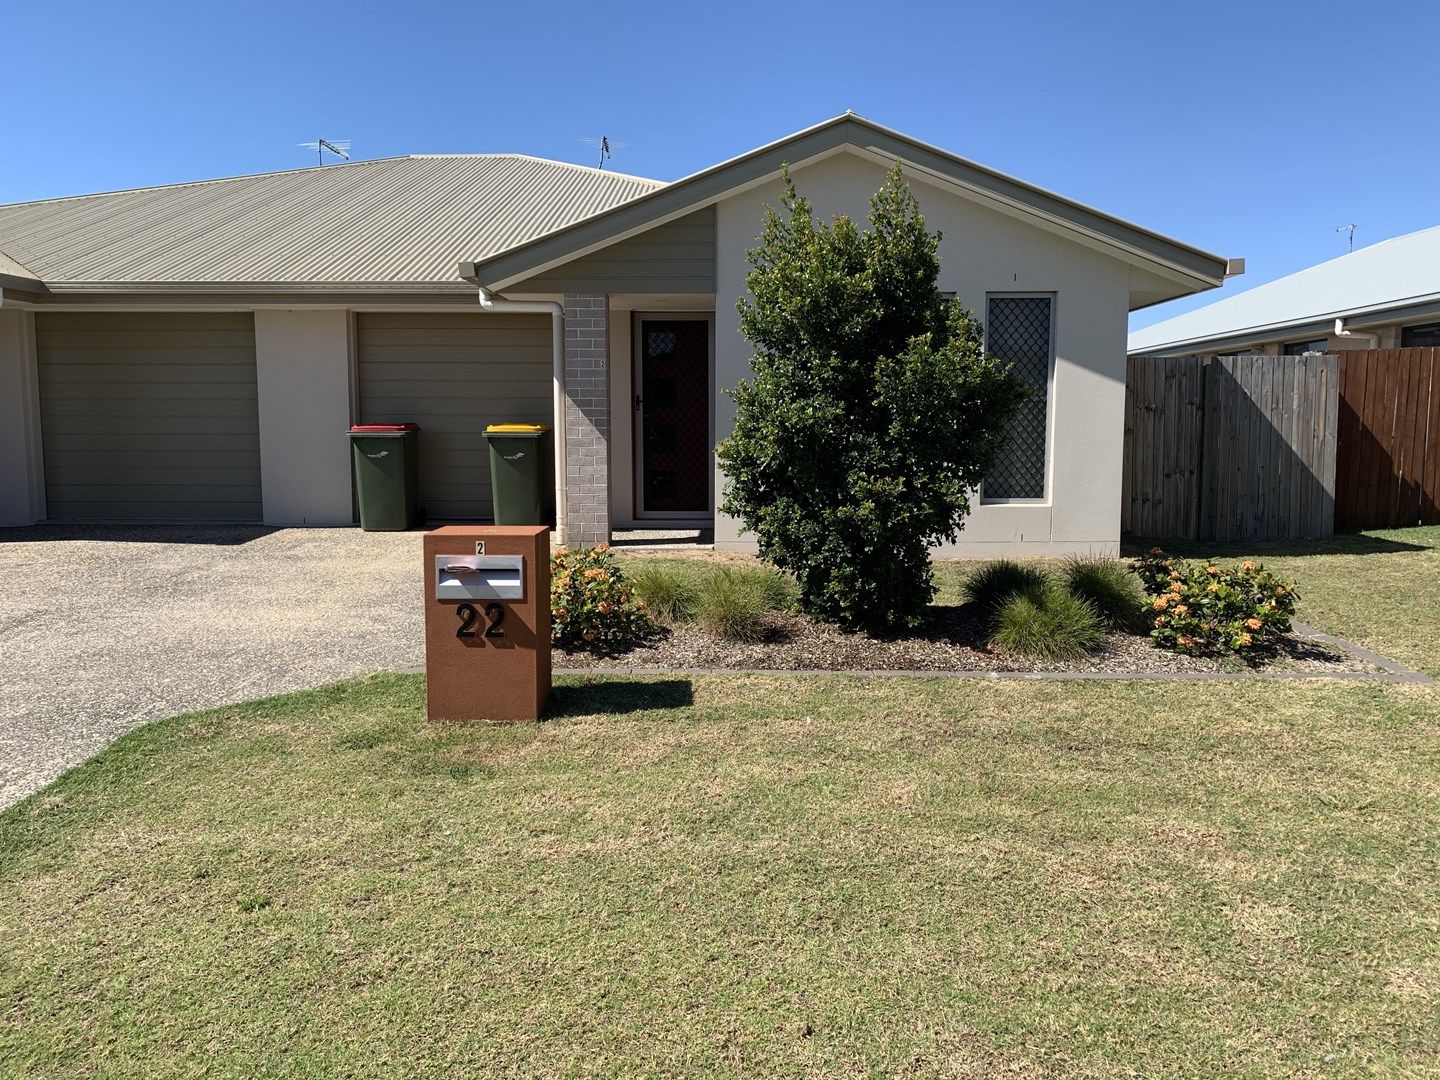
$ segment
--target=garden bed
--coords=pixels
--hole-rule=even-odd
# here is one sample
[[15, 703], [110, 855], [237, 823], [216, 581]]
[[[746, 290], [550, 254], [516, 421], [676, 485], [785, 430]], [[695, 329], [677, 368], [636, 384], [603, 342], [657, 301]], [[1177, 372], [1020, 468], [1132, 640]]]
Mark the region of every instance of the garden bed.
[[[691, 623], [657, 629], [644, 640], [630, 647], [556, 649], [555, 662], [558, 667], [621, 671], [634, 668], [804, 670], [884, 670], [1010, 672], [1197, 673], [1247, 669], [1239, 660], [1185, 655], [1156, 648], [1147, 636], [1111, 631], [1096, 654], [1070, 662], [1037, 662], [988, 645], [983, 620], [970, 606], [936, 606], [930, 626], [918, 635], [881, 640], [851, 633], [786, 612], [769, 613], [763, 640], [753, 643], [719, 639]], [[1280, 653], [1263, 666], [1270, 669], [1315, 673], [1373, 672], [1381, 670], [1322, 644], [1291, 635], [1284, 639]]]

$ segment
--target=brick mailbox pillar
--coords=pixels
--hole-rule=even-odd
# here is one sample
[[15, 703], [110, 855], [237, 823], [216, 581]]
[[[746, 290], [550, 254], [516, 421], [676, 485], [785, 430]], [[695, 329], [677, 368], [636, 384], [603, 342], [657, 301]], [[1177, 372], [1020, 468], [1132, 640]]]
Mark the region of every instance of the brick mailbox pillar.
[[541, 526], [448, 526], [427, 533], [424, 538], [425, 631], [428, 717], [432, 720], [459, 721], [537, 721], [551, 692], [550, 556], [548, 528]]

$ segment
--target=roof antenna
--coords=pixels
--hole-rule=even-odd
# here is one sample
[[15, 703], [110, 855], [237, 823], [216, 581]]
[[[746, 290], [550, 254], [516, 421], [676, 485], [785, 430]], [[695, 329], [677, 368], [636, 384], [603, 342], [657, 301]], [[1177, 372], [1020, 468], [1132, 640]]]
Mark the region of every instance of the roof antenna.
[[612, 150], [621, 150], [628, 149], [631, 144], [624, 142], [613, 142], [603, 135], [597, 139], [589, 137], [581, 138], [581, 142], [597, 150], [599, 157], [598, 168], [603, 170], [606, 160], [612, 156]]
[[343, 140], [329, 141], [323, 138], [298, 144], [302, 148], [313, 150], [317, 153], [317, 164], [324, 165], [323, 157], [326, 150], [339, 158], [347, 161], [351, 159], [348, 152], [351, 146], [351, 140]]
[[1335, 231], [1348, 233], [1348, 252], [1353, 254], [1354, 234], [1358, 225], [1353, 224], [1343, 225], [1336, 228]]

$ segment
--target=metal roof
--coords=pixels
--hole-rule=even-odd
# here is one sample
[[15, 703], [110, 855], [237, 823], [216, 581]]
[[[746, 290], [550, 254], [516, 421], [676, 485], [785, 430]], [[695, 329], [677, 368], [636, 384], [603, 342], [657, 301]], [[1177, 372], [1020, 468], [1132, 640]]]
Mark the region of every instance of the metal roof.
[[9, 257], [4, 251], [0, 249], [0, 287], [42, 288], [41, 283], [31, 271], [16, 260]]
[[1311, 324], [1331, 322], [1336, 318], [1358, 318], [1440, 299], [1440, 230], [1439, 226], [1385, 240], [1129, 334], [1128, 351], [1133, 354], [1191, 349], [1213, 344], [1271, 340]]
[[461, 284], [455, 275], [457, 253], [501, 251], [664, 186], [662, 182], [516, 154], [408, 156], [0, 206], [0, 250], [54, 289], [94, 285], [263, 284]]
[[785, 162], [794, 165], [842, 147], [875, 152], [890, 160], [902, 160], [960, 186], [990, 204], [1100, 242], [1126, 261], [1143, 260], [1183, 279], [1178, 295], [1221, 284], [1227, 269], [1227, 260], [915, 139], [860, 116], [848, 112], [661, 187], [633, 201], [607, 209], [550, 234], [538, 234], [505, 250], [477, 255], [459, 266], [461, 275], [479, 282], [483, 286], [500, 290], [540, 270], [594, 250], [645, 227], [719, 200], [737, 189], [776, 172]]

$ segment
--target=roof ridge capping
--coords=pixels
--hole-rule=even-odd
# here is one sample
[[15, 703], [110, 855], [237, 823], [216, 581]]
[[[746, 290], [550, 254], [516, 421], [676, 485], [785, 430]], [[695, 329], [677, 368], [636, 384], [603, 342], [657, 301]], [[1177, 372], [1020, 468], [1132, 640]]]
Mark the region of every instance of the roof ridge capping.
[[940, 173], [950, 181], [1126, 251], [1212, 288], [1223, 281], [1230, 264], [1226, 258], [1184, 243], [922, 141], [847, 111], [551, 232], [459, 266], [459, 276], [500, 291], [531, 274], [612, 242], [616, 238], [643, 229], [649, 222], [687, 212], [723, 199], [730, 191], [766, 177], [791, 160], [789, 153], [800, 152], [804, 161], [849, 144], [906, 161], [920, 169]]
[[520, 152], [497, 151], [493, 152], [423, 153], [405, 155], [409, 158], [413, 159], [488, 158], [506, 158], [528, 160], [580, 171], [590, 174], [607, 177], [615, 177], [662, 186], [670, 182], [643, 176], [606, 169]]

